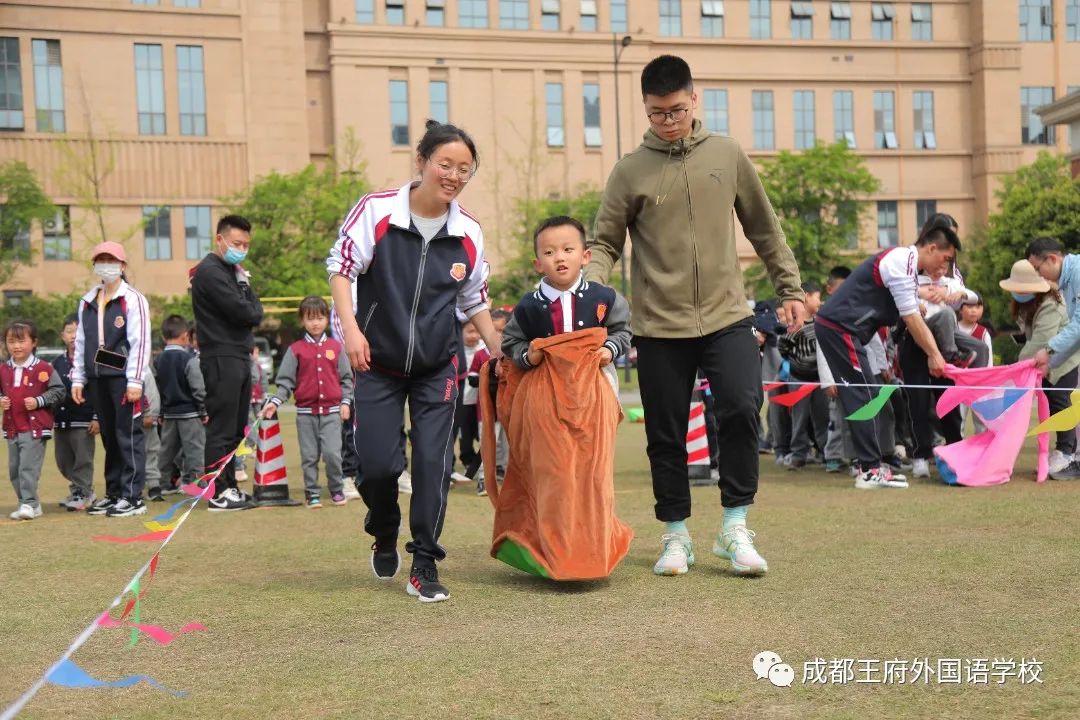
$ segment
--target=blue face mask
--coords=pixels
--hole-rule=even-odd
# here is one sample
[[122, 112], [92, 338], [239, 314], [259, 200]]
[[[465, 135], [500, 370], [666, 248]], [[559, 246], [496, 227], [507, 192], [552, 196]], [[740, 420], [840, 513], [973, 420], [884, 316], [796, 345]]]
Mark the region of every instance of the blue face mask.
[[241, 263], [247, 257], [247, 252], [239, 250], [233, 247], [228, 246], [223, 256], [223, 259], [226, 263], [234, 265]]
[[1024, 294], [1012, 292], [1011, 294], [1013, 298], [1016, 302], [1020, 304], [1024, 304], [1030, 302], [1035, 298], [1034, 294]]

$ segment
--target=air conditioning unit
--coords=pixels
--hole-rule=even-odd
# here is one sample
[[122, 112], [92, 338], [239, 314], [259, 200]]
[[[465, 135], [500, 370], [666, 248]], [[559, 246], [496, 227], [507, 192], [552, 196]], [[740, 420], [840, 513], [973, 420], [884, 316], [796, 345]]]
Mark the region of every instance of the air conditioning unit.
[[66, 213], [61, 211], [56, 213], [53, 217], [47, 220], [43, 223], [43, 229], [45, 234], [52, 235], [63, 235], [67, 233], [67, 226]]

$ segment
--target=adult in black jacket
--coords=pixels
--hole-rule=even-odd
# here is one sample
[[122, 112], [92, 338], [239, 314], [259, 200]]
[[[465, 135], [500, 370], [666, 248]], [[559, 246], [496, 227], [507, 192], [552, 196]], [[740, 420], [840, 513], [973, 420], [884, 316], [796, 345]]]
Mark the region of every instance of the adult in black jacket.
[[[254, 345], [253, 331], [262, 321], [264, 309], [249, 283], [249, 275], [241, 266], [250, 246], [250, 224], [244, 217], [229, 215], [222, 218], [217, 225], [214, 249], [193, 270], [191, 280], [192, 304], [198, 331], [201, 370], [207, 387], [206, 408], [209, 418], [206, 433], [205, 460], [207, 467], [233, 450], [243, 438], [251, 395], [250, 358]], [[250, 496], [237, 488], [233, 463], [227, 463], [217, 480], [214, 497], [209, 504], [209, 511], [230, 511], [247, 509], [253, 506]]]

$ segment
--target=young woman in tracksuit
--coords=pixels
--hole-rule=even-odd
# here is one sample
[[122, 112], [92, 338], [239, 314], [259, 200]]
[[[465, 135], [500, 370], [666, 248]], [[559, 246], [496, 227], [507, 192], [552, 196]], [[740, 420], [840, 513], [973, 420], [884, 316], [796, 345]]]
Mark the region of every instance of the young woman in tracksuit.
[[405, 467], [404, 409], [408, 401], [411, 421], [413, 491], [410, 508], [411, 539], [405, 549], [414, 555], [407, 592], [424, 603], [448, 599], [449, 591], [440, 583], [435, 563], [446, 556], [439, 544], [452, 465], [452, 428], [457, 396], [458, 309], [474, 324], [489, 347], [498, 347], [487, 304], [483, 235], [479, 224], [455, 200], [477, 169], [477, 154], [471, 137], [454, 126], [431, 122], [417, 149], [416, 165], [420, 178], [399, 189], [365, 195], [348, 214], [326, 263], [336, 308], [346, 308], [353, 304], [351, 282], [356, 281], [356, 314], [340, 313], [344, 346], [355, 371], [355, 446], [364, 477], [359, 489], [369, 510], [364, 529], [375, 538], [370, 562], [377, 579], [393, 579], [400, 565], [396, 539], [400, 522], [397, 479]]
[[106, 496], [91, 507], [88, 513], [113, 517], [144, 514], [146, 510], [142, 497], [145, 482], [146, 440], [141, 416], [144, 409], [143, 390], [144, 377], [148, 369], [151, 350], [149, 309], [146, 298], [126, 282], [123, 273], [126, 267], [126, 255], [123, 247], [115, 242], [103, 242], [95, 248], [92, 256], [95, 274], [103, 281], [80, 299], [78, 313], [78, 324], [71, 375], [73, 399], [78, 405], [92, 399], [99, 422], [105, 453]]

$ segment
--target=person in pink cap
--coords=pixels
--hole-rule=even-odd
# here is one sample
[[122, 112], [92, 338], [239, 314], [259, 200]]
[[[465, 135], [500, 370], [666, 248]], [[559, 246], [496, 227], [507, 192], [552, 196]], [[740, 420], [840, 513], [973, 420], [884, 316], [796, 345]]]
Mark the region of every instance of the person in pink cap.
[[106, 496], [88, 509], [88, 514], [115, 517], [145, 514], [146, 508], [142, 498], [145, 479], [145, 436], [141, 416], [144, 409], [143, 384], [149, 365], [151, 346], [149, 310], [146, 298], [128, 283], [125, 276], [126, 254], [123, 246], [115, 242], [103, 242], [95, 247], [92, 255], [93, 271], [101, 281], [79, 300], [78, 323], [71, 374], [73, 400], [78, 404], [92, 402], [99, 420], [105, 453]]

